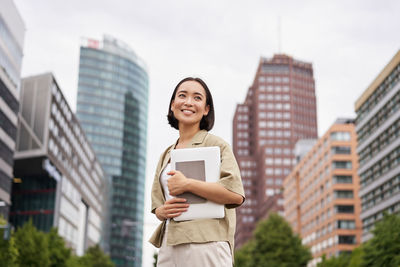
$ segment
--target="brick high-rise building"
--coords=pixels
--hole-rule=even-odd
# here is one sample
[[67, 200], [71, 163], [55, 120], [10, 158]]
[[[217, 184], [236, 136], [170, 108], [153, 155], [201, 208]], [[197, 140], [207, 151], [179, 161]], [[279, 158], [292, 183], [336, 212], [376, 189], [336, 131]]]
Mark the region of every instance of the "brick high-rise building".
[[327, 257], [336, 256], [342, 253], [350, 253], [360, 242], [361, 237], [360, 200], [358, 196], [359, 186], [359, 178], [357, 174], [358, 162], [357, 151], [357, 137], [355, 131], [354, 120], [346, 119], [338, 119], [301, 160], [284, 180], [284, 208], [285, 218], [291, 225], [294, 231], [302, 237], [303, 243], [310, 247], [314, 259], [309, 262], [309, 266], [316, 266], [324, 253]]
[[317, 123], [315, 91], [312, 64], [300, 61], [286, 55], [275, 55], [272, 59], [261, 58], [253, 84], [249, 89], [244, 103], [237, 106], [233, 122], [233, 149], [241, 169], [243, 182], [247, 199], [244, 205], [238, 209], [237, 216], [236, 247], [238, 248], [250, 238], [257, 221], [267, 217], [270, 212], [276, 212], [283, 214], [282, 186], [284, 178], [290, 173], [292, 168], [296, 163], [294, 152], [294, 147], [298, 139], [317, 138]]

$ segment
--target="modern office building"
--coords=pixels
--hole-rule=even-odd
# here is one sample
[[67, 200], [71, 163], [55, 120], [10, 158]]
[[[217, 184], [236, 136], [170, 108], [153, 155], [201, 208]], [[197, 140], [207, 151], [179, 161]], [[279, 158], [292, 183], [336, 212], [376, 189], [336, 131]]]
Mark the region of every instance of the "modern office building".
[[24, 23], [15, 5], [12, 0], [4, 0], [0, 2], [0, 216], [3, 216], [7, 221], [11, 200], [10, 196], [13, 173], [13, 158], [15, 147], [15, 142], [17, 127], [19, 102], [20, 76], [23, 54], [23, 46], [25, 31]]
[[109, 36], [105, 36], [102, 41], [87, 39], [83, 39], [80, 51], [79, 78], [77, 104], [77, 115], [85, 132], [109, 178], [112, 194], [110, 203], [109, 224], [109, 249], [113, 262], [118, 266], [141, 266], [142, 258], [142, 244], [144, 197], [146, 158], [147, 115], [148, 103], [148, 77], [145, 65], [129, 46], [120, 41]]
[[360, 217], [361, 207], [358, 195], [359, 189], [359, 178], [357, 174], [358, 162], [357, 149], [357, 138], [353, 119], [338, 119], [330, 128], [315, 144], [293, 169], [291, 173], [284, 179], [284, 210], [285, 218], [291, 225], [294, 231], [301, 235], [304, 244], [310, 247], [313, 259], [309, 264], [310, 267], [316, 266], [321, 261], [324, 254], [329, 258], [344, 253], [350, 253], [361, 241], [361, 222]]
[[360, 194], [362, 209], [361, 217], [363, 224], [363, 242], [371, 238], [371, 229], [377, 221], [382, 218], [384, 212], [391, 213], [400, 213], [400, 50], [395, 55], [355, 103], [355, 110], [357, 114], [356, 123], [356, 129], [358, 137], [358, 144], [357, 151], [359, 155], [360, 166], [358, 171], [361, 186]]
[[238, 209], [237, 216], [236, 247], [238, 248], [248, 240], [258, 221], [268, 216], [270, 212], [276, 212], [283, 215], [283, 203], [282, 192], [283, 180], [291, 171], [296, 162], [294, 150], [296, 142], [300, 139], [310, 139], [317, 138], [317, 123], [315, 90], [312, 64], [297, 60], [287, 55], [276, 55], [272, 58], [261, 58], [252, 86], [248, 90], [244, 103], [237, 105], [233, 122], [233, 149], [240, 167], [246, 195], [246, 202]]
[[58, 233], [65, 239], [68, 246], [72, 248], [77, 255], [82, 255], [86, 248], [101, 242], [103, 215], [106, 192], [104, 173], [83, 131], [65, 99], [59, 86], [51, 73], [47, 73], [22, 79], [20, 108], [18, 124], [14, 171], [14, 182], [12, 188], [12, 203], [10, 211], [10, 223], [15, 227], [21, 226], [30, 219], [39, 230], [49, 231], [51, 227], [58, 227]]

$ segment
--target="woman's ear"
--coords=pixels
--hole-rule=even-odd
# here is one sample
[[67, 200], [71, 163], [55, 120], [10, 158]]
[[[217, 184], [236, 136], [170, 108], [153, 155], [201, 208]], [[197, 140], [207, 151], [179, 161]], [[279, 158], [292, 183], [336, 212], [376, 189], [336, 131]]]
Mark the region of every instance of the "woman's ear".
[[210, 106], [208, 105], [206, 105], [205, 110], [206, 111], [202, 114], [205, 116], [207, 116], [209, 112], [210, 108]]

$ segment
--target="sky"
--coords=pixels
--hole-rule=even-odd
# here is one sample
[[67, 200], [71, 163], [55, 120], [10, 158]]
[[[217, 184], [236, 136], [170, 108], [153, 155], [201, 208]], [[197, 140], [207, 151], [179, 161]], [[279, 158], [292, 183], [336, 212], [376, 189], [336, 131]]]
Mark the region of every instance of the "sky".
[[26, 26], [22, 77], [51, 71], [54, 75], [72, 109], [76, 111], [76, 102], [80, 44], [82, 36], [101, 40], [105, 33], [126, 42], [146, 64], [149, 75], [149, 95], [145, 223], [143, 266], [151, 266], [154, 249], [146, 242], [158, 221], [150, 213], [150, 191], [156, 164], [161, 152], [178, 137], [178, 133], [167, 124], [166, 116], [170, 97], [177, 82], [187, 76], [196, 76], [205, 80], [213, 94], [216, 116], [215, 126], [211, 132], [231, 143], [232, 133], [232, 121], [236, 105], [243, 102], [247, 91], [253, 81], [260, 58], [282, 53], [313, 64], [316, 89], [319, 136], [323, 135], [338, 117], [355, 117], [353, 104], [400, 48], [400, 23], [398, 17], [400, 9], [400, 1], [395, 0], [377, 1], [365, 0], [343, 1], [297, 1], [293, 0], [271, 1], [206, 0], [198, 1], [170, 0], [158, 1], [116, 0], [112, 1], [100, 0], [70, 1], [52, 0], [14, 0]]

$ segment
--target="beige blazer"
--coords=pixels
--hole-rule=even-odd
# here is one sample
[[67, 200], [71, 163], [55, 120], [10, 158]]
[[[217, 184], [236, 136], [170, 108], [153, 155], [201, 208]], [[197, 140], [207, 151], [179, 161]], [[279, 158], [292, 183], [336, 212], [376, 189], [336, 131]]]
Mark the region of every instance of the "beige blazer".
[[[167, 245], [175, 245], [187, 243], [202, 243], [214, 241], [228, 241], [233, 255], [234, 241], [234, 237], [236, 225], [236, 217], [235, 208], [241, 205], [230, 204], [232, 205], [225, 205], [225, 217], [220, 219], [203, 219], [177, 222], [171, 219], [168, 225], [167, 240]], [[201, 129], [193, 138], [191, 143], [188, 147], [194, 148], [198, 147], [219, 146], [221, 153], [220, 178], [219, 183], [227, 189], [240, 195], [245, 197], [239, 168], [231, 148], [224, 140]], [[161, 156], [157, 166], [152, 188], [152, 207], [151, 212], [155, 213], [156, 208], [164, 204], [165, 200], [164, 195], [160, 181], [160, 176], [170, 159], [170, 152], [176, 144], [173, 144], [167, 148]], [[166, 224], [166, 220], [161, 223], [148, 241], [157, 247], [161, 246]]]

